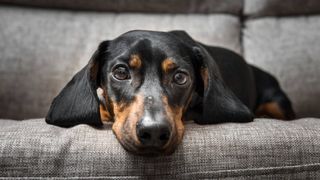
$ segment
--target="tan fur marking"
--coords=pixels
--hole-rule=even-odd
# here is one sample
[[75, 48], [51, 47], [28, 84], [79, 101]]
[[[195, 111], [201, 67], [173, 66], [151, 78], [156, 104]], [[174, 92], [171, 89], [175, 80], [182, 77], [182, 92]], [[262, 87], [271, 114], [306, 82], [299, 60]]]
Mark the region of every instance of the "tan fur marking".
[[113, 117], [112, 119], [111, 109], [109, 110], [103, 105], [108, 105], [106, 106], [110, 107], [109, 105], [111, 104], [108, 104], [113, 102], [109, 102], [109, 100], [107, 96], [106, 90], [102, 88], [99, 87], [97, 90], [97, 94], [100, 101], [101, 101], [99, 106], [100, 116], [100, 120], [103, 122], [107, 122], [112, 121]]
[[128, 108], [124, 109], [125, 104], [121, 103], [113, 103], [114, 116], [114, 120], [115, 120], [113, 124], [112, 129], [117, 138], [120, 142], [123, 141], [124, 136], [123, 138], [122, 130], [123, 126], [130, 109]]
[[141, 59], [139, 55], [135, 54], [136, 55], [131, 55], [130, 59], [129, 64], [131, 68], [137, 69], [141, 68], [142, 63]]
[[[141, 118], [143, 114], [144, 109], [143, 105], [144, 101], [143, 96], [139, 95], [137, 95], [135, 99], [132, 103], [129, 104], [119, 103], [120, 104], [114, 103], [114, 107], [115, 121], [112, 127], [113, 130], [119, 140], [122, 141], [124, 140], [123, 134], [124, 132], [122, 131], [126, 131], [128, 137], [128, 135], [129, 135], [135, 143], [137, 145], [141, 144], [140, 143], [136, 134], [136, 125], [137, 123]], [[124, 130], [124, 128], [125, 123], [130, 123], [129, 124]], [[126, 120], [130, 121], [126, 122]]]
[[168, 104], [168, 100], [166, 96], [162, 96], [162, 98], [165, 110], [167, 114], [167, 116], [171, 122], [169, 123], [173, 124], [173, 132], [171, 133], [176, 133], [176, 136], [171, 138], [175, 138], [168, 142], [168, 144], [166, 144], [164, 148], [166, 148], [169, 150], [167, 151], [172, 151], [172, 148], [169, 147], [172, 146], [179, 144], [182, 140], [184, 133], [184, 125], [182, 121], [183, 107], [173, 107]]
[[100, 104], [99, 106], [100, 114], [100, 118], [102, 122], [107, 122], [111, 120], [112, 119], [110, 113], [106, 110], [104, 106]]
[[201, 76], [203, 80], [204, 85], [204, 89], [207, 89], [209, 81], [208, 69], [206, 68], [201, 68], [201, 73], [200, 71], [201, 75]]
[[173, 69], [177, 66], [171, 59], [168, 58], [164, 60], [161, 65], [163, 71], [167, 73], [168, 72]]
[[286, 119], [285, 115], [284, 114], [279, 106], [276, 102], [268, 102], [270, 103], [265, 103], [260, 105], [257, 109], [255, 114], [259, 117], [267, 116], [271, 118], [282, 119]]

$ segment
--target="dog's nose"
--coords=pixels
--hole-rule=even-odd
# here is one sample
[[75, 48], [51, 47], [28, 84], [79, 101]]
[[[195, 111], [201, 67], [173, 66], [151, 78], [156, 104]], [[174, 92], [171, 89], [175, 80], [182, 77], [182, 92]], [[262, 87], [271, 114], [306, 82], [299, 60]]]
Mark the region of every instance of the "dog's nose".
[[137, 136], [142, 145], [149, 147], [161, 148], [162, 147], [169, 141], [171, 133], [171, 129], [169, 124], [165, 121], [155, 122], [150, 121], [152, 120], [146, 120], [142, 119], [137, 125]]

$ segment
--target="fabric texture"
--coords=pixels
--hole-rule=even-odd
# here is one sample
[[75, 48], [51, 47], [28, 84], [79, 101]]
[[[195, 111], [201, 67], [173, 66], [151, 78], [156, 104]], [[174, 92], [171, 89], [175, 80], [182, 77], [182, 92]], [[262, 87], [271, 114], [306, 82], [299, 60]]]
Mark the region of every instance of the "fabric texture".
[[[117, 0], [0, 0], [0, 97], [0, 118], [22, 119], [38, 117], [44, 117], [53, 98], [71, 78], [78, 71], [87, 63], [101, 40], [112, 39], [124, 32], [135, 29], [162, 30], [185, 30], [195, 39], [207, 44], [225, 47], [240, 53], [243, 49], [246, 60], [274, 74], [291, 99], [299, 117], [313, 116], [320, 117], [320, 112], [318, 107], [320, 87], [319, 77], [320, 67], [319, 60], [320, 54], [320, 16], [303, 16], [320, 12], [318, 0], [297, 1], [261, 0], [143, 0], [139, 1]], [[110, 124], [100, 128], [84, 125], [80, 125], [69, 128], [62, 128], [46, 124], [44, 119], [34, 119], [19, 121], [0, 119], [0, 180], [8, 177], [32, 179], [39, 177], [98, 179], [270, 179], [320, 179], [320, 119], [306, 118], [289, 122], [269, 119], [256, 119], [251, 123], [230, 123], [200, 126], [187, 121], [185, 136], [182, 143], [172, 156], [146, 157], [132, 155], [123, 149], [112, 132]], [[298, 15], [300, 17], [291, 17], [251, 19], [250, 17], [281, 16]], [[3, 6], [3, 4], [28, 6], [37, 8], [27, 8]], [[124, 13], [118, 14], [117, 12], [143, 12], [156, 14]], [[174, 13], [210, 13], [208, 14], [172, 14]], [[69, 10], [52, 10], [39, 8], [53, 8]], [[89, 12], [81, 10], [106, 11], [106, 12]]]
[[125, 151], [116, 139], [111, 130], [111, 124], [99, 129], [86, 125], [80, 125], [70, 128], [62, 128], [46, 124], [43, 119], [37, 119], [20, 121], [0, 120], [0, 177], [49, 177], [114, 178], [125, 179], [129, 178], [166, 179], [232, 178], [237, 179], [254, 179], [263, 177], [270, 179], [278, 178], [301, 179], [316, 179], [320, 174], [320, 119], [309, 118], [292, 121], [284, 121], [268, 119], [256, 119], [251, 123], [231, 123], [201, 126], [187, 121], [185, 136], [182, 143], [174, 154], [170, 156], [146, 157], [133, 155]]
[[127, 31], [136, 29], [157, 30], [161, 30], [165, 31], [181, 29], [186, 31], [197, 40], [207, 44], [222, 46], [240, 52], [240, 26], [238, 18], [230, 15], [155, 15], [129, 14], [93, 13], [87, 12], [53, 11], [24, 8], [0, 7], [0, 64], [0, 80], [1, 84], [0, 89], [0, 117], [5, 118], [19, 119], [44, 117], [54, 96], [60, 91], [77, 71], [84, 67], [101, 41], [114, 38]]
[[109, 11], [120, 12], [136, 12], [159, 13], [219, 13], [234, 14], [238, 14], [242, 11], [243, 0], [141, 0], [137, 1], [131, 0], [74, 0], [10, 0], [0, 0], [0, 3], [10, 4], [15, 5], [32, 6], [36, 7], [55, 8], [59, 8], [77, 10]]
[[244, 15], [251, 17], [275, 16], [296, 15], [320, 14], [320, 1], [318, 0], [244, 0]]
[[319, 77], [320, 67], [320, 35], [319, 31], [320, 27], [320, 16], [312, 16], [308, 17], [282, 18], [277, 19], [273, 18], [266, 18], [247, 21], [245, 25], [243, 40], [244, 52], [244, 57], [248, 62], [256, 65], [276, 76], [286, 93], [287, 93], [293, 102], [294, 107], [299, 117], [320, 117], [320, 113], [318, 105], [320, 101], [320, 81]]

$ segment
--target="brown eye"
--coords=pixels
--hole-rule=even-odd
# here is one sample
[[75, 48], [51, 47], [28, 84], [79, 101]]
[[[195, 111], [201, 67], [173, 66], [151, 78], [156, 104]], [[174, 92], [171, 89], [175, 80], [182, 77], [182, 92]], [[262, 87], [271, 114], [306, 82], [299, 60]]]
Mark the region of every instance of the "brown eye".
[[187, 82], [188, 78], [188, 75], [187, 74], [182, 72], [179, 72], [175, 74], [174, 77], [174, 82], [179, 85], [183, 85]]
[[119, 66], [115, 68], [112, 73], [113, 77], [117, 79], [118, 80], [126, 80], [131, 78], [130, 75], [130, 74], [127, 68], [122, 66]]

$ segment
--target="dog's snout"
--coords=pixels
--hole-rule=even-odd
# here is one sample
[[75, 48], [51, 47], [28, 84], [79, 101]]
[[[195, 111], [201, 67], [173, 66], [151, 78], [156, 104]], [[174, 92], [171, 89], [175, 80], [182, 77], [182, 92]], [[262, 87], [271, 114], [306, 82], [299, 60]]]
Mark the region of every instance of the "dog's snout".
[[143, 146], [148, 147], [160, 148], [164, 146], [169, 140], [171, 135], [171, 129], [169, 123], [163, 120], [163, 121], [156, 122], [151, 120], [147, 118], [141, 120], [140, 121], [137, 125], [137, 136], [139, 140]]

